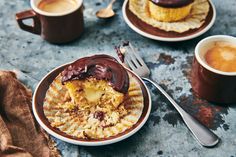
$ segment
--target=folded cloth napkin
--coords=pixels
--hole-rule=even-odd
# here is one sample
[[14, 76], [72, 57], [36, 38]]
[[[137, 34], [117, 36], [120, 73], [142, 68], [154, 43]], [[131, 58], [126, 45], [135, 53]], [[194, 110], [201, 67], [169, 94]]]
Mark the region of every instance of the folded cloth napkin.
[[14, 72], [6, 71], [0, 71], [0, 157], [56, 157], [60, 156], [60, 154], [56, 147], [54, 142], [39, 126], [36, 122], [32, 114], [31, 103], [32, 95], [31, 91], [18, 81]]

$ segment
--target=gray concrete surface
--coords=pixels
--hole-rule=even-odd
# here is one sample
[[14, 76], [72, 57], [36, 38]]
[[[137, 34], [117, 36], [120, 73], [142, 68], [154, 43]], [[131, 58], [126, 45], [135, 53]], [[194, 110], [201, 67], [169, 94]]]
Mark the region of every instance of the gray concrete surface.
[[53, 45], [43, 40], [38, 36], [23, 31], [18, 28], [15, 19], [15, 13], [30, 8], [28, 0], [0, 0], [0, 69], [17, 70], [22, 81], [33, 90], [42, 77], [55, 67], [84, 56], [100, 53], [105, 53], [117, 57], [114, 50], [114, 46], [125, 40], [129, 40], [138, 48], [139, 52], [148, 64], [151, 69], [153, 79], [167, 89], [167, 90], [181, 106], [215, 132], [221, 138], [221, 142], [214, 148], [205, 148], [199, 145], [185, 126], [177, 112], [174, 109], [151, 85], [148, 85], [152, 94], [152, 100], [153, 106], [151, 114], [145, 126], [137, 133], [131, 137], [121, 142], [107, 146], [97, 147], [84, 147], [72, 145], [58, 140], [56, 141], [64, 157], [119, 157], [153, 157], [160, 156], [165, 157], [169, 156], [184, 157], [236, 157], [236, 105], [225, 105], [221, 106], [204, 101], [193, 96], [190, 83], [190, 75], [192, 58], [194, 53], [194, 48], [198, 41], [209, 35], [224, 34], [236, 36], [236, 0], [213, 0], [217, 10], [217, 17], [214, 26], [205, 34], [193, 40], [176, 43], [170, 43], [154, 41], [143, 37], [137, 34], [128, 27], [123, 20], [121, 12], [122, 0], [118, 0], [114, 7], [118, 15], [109, 21], [99, 20], [94, 16], [97, 9], [105, 6], [109, 0], [85, 0], [85, 25], [86, 29], [82, 37], [76, 41], [65, 45]]

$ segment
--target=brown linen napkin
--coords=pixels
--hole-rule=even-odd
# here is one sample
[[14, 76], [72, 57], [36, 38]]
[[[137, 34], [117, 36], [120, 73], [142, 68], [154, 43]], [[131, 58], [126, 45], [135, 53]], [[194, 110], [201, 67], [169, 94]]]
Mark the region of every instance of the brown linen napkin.
[[8, 71], [0, 71], [0, 157], [57, 157], [61, 155], [55, 146], [54, 141], [50, 139], [48, 135], [42, 130], [36, 122], [32, 114], [31, 104], [32, 94], [30, 90], [17, 80], [15, 73]]

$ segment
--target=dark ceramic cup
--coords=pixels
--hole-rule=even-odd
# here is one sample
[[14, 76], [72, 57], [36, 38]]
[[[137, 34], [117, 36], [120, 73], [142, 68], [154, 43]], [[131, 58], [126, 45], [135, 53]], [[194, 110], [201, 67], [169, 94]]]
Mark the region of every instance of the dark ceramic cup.
[[[16, 14], [16, 19], [20, 28], [23, 30], [39, 35], [41, 35], [41, 37], [49, 42], [58, 44], [65, 43], [72, 41], [78, 38], [82, 33], [84, 29], [83, 10], [83, 0], [76, 0], [77, 2], [77, 7], [74, 9], [70, 11], [59, 13], [51, 13], [43, 11], [38, 8], [38, 5], [41, 0], [31, 0], [31, 5], [32, 9], [30, 10], [24, 11]], [[33, 21], [33, 25], [28, 25], [23, 22], [23, 21], [27, 19], [32, 19]]]
[[236, 72], [225, 72], [217, 70], [211, 67], [206, 63], [205, 58], [205, 54], [209, 49], [213, 47], [216, 42], [224, 42], [231, 43], [236, 46], [236, 38], [234, 37], [223, 35], [215, 35], [217, 36], [212, 36], [204, 39], [198, 43], [195, 49], [195, 55], [192, 67], [192, 78], [191, 82], [193, 90], [197, 96], [198, 96], [211, 102], [222, 103], [236, 103]]

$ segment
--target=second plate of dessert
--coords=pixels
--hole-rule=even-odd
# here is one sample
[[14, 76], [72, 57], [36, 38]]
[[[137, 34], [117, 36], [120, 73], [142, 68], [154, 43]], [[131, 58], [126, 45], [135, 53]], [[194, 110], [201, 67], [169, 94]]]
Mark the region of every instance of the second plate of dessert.
[[161, 41], [167, 41], [171, 42], [182, 41], [192, 39], [201, 35], [210, 29], [213, 25], [215, 21], [216, 15], [216, 11], [213, 3], [209, 0], [186, 0], [180, 3], [175, 3], [179, 1], [172, 1], [176, 4], [170, 3], [165, 3], [168, 1], [160, 0], [126, 0], [123, 5], [122, 11], [125, 22], [127, 23], [129, 27], [139, 34], [148, 38]]
[[36, 119], [43, 129], [53, 136], [64, 141], [74, 144], [88, 146], [92, 146], [105, 145], [117, 142], [129, 137], [139, 130], [144, 124], [146, 122], [151, 110], [151, 101], [149, 92], [146, 86], [140, 78], [130, 70], [126, 69], [116, 61], [113, 57], [105, 55], [94, 55], [94, 56], [82, 58], [74, 62], [63, 65], [53, 70], [42, 79], [35, 91], [33, 98], [33, 111]]

